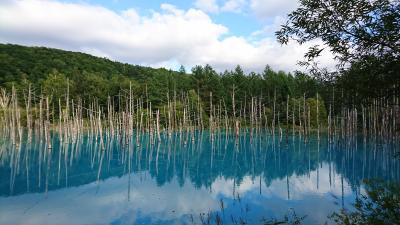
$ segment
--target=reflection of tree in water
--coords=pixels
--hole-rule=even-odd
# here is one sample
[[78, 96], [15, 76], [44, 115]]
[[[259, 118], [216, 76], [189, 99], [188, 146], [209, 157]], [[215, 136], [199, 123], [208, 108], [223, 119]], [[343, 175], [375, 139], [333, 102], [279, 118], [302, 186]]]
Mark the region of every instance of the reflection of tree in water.
[[[396, 145], [392, 145], [379, 143], [365, 143], [360, 141], [356, 148], [355, 146], [349, 148], [345, 146], [347, 144], [338, 144], [332, 152], [334, 155], [334, 159], [338, 175], [339, 174], [343, 174], [353, 189], [356, 190], [362, 184], [364, 179], [370, 179], [379, 178], [385, 180], [396, 181], [400, 181], [400, 168], [399, 159], [394, 156], [396, 149]], [[338, 149], [344, 149], [341, 151]]]
[[122, 144], [115, 139], [105, 141], [105, 150], [101, 150], [99, 140], [94, 137], [85, 137], [70, 144], [61, 143], [57, 138], [53, 138], [53, 148], [49, 149], [37, 138], [30, 144], [23, 144], [20, 151], [13, 151], [11, 146], [3, 144], [0, 165], [0, 176], [5, 179], [0, 184], [1, 195], [14, 195], [26, 192], [41, 192], [68, 186], [78, 186], [95, 181], [98, 175], [100, 179], [143, 171], [148, 171], [160, 187], [176, 178], [181, 187], [188, 181], [194, 184], [196, 188], [205, 187], [210, 188], [213, 182], [220, 177], [234, 180], [236, 185], [241, 184], [246, 176], [254, 178], [261, 176], [267, 187], [276, 179], [288, 179], [293, 176], [309, 175], [313, 171], [318, 171], [323, 163], [329, 164], [329, 182], [333, 179], [334, 174], [339, 175], [349, 183], [353, 190], [358, 190], [362, 180], [366, 178], [379, 177], [390, 180], [400, 180], [400, 169], [399, 160], [393, 157], [395, 147], [388, 145], [379, 145], [371, 143], [363, 144], [363, 142], [356, 144], [339, 143], [331, 146], [324, 139], [318, 144], [317, 140], [306, 144], [298, 137], [281, 140], [277, 137], [265, 136], [260, 135], [252, 138], [248, 136], [241, 136], [238, 140], [222, 134], [211, 142], [207, 133], [197, 135], [196, 141], [185, 143], [178, 135], [170, 140], [166, 138], [160, 143], [150, 143], [145, 135], [139, 147], [132, 143]]

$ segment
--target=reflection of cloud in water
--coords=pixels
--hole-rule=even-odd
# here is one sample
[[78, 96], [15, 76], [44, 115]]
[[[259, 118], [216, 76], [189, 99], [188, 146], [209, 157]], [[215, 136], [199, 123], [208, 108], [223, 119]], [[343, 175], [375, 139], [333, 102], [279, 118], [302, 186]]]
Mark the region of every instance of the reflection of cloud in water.
[[[319, 172], [315, 171], [311, 171], [309, 175], [306, 174], [301, 176], [293, 176], [289, 177], [289, 182], [290, 200], [300, 200], [309, 195], [318, 195], [322, 196], [329, 193], [338, 196], [342, 195], [341, 177], [337, 174], [331, 177], [331, 183], [329, 180], [329, 169], [328, 164], [324, 163], [320, 169], [319, 167]], [[270, 186], [266, 186], [265, 182], [261, 182], [261, 194], [267, 197], [275, 196], [283, 199], [287, 199], [287, 181], [285, 177], [284, 179], [276, 179], [272, 181]], [[234, 180], [232, 179], [227, 179], [220, 177], [214, 181], [212, 186], [213, 195], [222, 194], [227, 197], [232, 196]], [[247, 176], [238, 184], [236, 184], [235, 191], [242, 195], [250, 191], [259, 192], [260, 187], [259, 176], [252, 178], [251, 176]], [[344, 195], [348, 195], [352, 194], [349, 183], [344, 179], [343, 181]]]
[[[289, 208], [294, 208], [297, 215], [302, 216], [307, 215], [305, 224], [323, 224], [328, 220], [327, 216], [340, 208], [340, 200], [342, 193], [341, 175], [332, 176], [331, 186], [329, 180], [329, 169], [328, 164], [324, 163], [318, 171], [311, 171], [309, 175], [297, 176], [289, 177], [289, 182], [290, 200], [288, 201], [287, 179], [277, 179], [271, 182], [271, 186], [266, 187], [265, 182], [261, 182], [261, 197], [260, 190], [259, 176], [255, 177], [247, 176], [235, 187], [235, 193], [239, 193], [243, 201], [247, 201], [254, 206], [259, 208], [257, 210], [265, 213], [261, 216], [267, 217], [274, 217], [282, 218]], [[233, 194], [233, 189], [234, 179], [226, 179], [219, 177], [212, 185], [212, 189], [215, 196], [223, 195], [225, 197], [231, 198]], [[343, 178], [343, 199], [346, 205], [352, 201], [354, 197], [349, 183]]]
[[[10, 173], [9, 168], [13, 161], [13, 155], [5, 155], [0, 172], [5, 181], [0, 182], [0, 224], [122, 224], [174, 224], [191, 223], [191, 213], [199, 225], [199, 213], [220, 210], [220, 199], [224, 201], [225, 215], [232, 215], [237, 218], [243, 216], [243, 206], [251, 209], [245, 212], [250, 224], [259, 223], [261, 217], [269, 218], [273, 217], [282, 218], [289, 208], [294, 208], [299, 216], [308, 215], [305, 224], [324, 224], [327, 215], [343, 206], [347, 207], [354, 198], [355, 192], [364, 193], [360, 181], [371, 175], [399, 179], [396, 165], [386, 164], [384, 159], [389, 155], [384, 151], [371, 152], [367, 151], [331, 151], [322, 147], [320, 152], [315, 145], [299, 147], [292, 145], [286, 150], [275, 150], [269, 152], [268, 143], [252, 145], [245, 141], [240, 144], [240, 151], [229, 151], [235, 148], [235, 142], [216, 142], [222, 145], [212, 148], [206, 137], [206, 142], [198, 141], [196, 146], [189, 148], [179, 145], [179, 141], [168, 143], [168, 147], [164, 146], [148, 151], [147, 147], [137, 151], [123, 151], [119, 148], [111, 148], [103, 159], [98, 148], [90, 148], [82, 147], [76, 162], [70, 154], [54, 154], [47, 158], [52, 163], [49, 170], [45, 170], [45, 162], [38, 161], [40, 150], [21, 151], [21, 159], [25, 159], [26, 153], [32, 153], [31, 160], [23, 160], [14, 168], [22, 168], [16, 173]], [[99, 185], [95, 182], [100, 162], [104, 162]], [[60, 173], [57, 169], [60, 158], [73, 163], [65, 168], [62, 161]], [[127, 166], [136, 172], [130, 176], [130, 191], [128, 191], [129, 176], [125, 175]], [[74, 185], [68, 188], [61, 188], [68, 168], [68, 184]], [[45, 195], [45, 181], [49, 182], [49, 192]], [[226, 218], [224, 224], [229, 224], [231, 220]], [[90, 140], [83, 145], [91, 146]], [[38, 187], [40, 176], [42, 185]], [[25, 171], [26, 165], [31, 169]], [[58, 175], [61, 181], [57, 184]], [[11, 184], [14, 190], [10, 191]]]
[[[190, 214], [197, 216], [201, 212], [219, 210], [219, 201], [221, 197], [231, 199], [233, 195], [234, 180], [220, 177], [211, 184], [211, 191], [205, 188], [196, 189], [188, 180], [181, 188], [176, 179], [160, 187], [147, 173], [131, 175], [131, 186], [128, 199], [128, 184], [129, 176], [113, 177], [101, 182], [98, 187], [95, 182], [77, 187], [66, 188], [53, 191], [46, 194], [27, 194], [0, 199], [0, 224], [109, 224], [115, 221], [124, 224], [132, 224], [143, 218], [147, 218], [152, 222], [162, 221], [189, 222]], [[341, 185], [340, 177], [336, 175], [331, 187], [329, 184], [328, 167], [325, 163], [319, 170], [319, 185], [317, 189], [317, 171], [312, 171], [309, 175], [289, 177], [290, 201], [287, 201], [287, 186], [286, 179], [276, 179], [268, 187], [261, 181], [261, 198], [259, 194], [259, 176], [253, 178], [247, 175], [235, 188], [235, 192], [240, 194], [243, 201], [248, 201], [254, 207], [258, 207], [257, 211], [269, 212], [269, 215], [281, 216], [290, 207], [294, 207], [299, 215], [314, 214], [308, 217], [312, 220], [321, 221], [326, 218], [326, 212], [336, 210], [333, 202], [326, 194], [331, 193], [337, 196], [341, 196]], [[344, 179], [344, 195], [348, 196], [352, 194], [348, 184]], [[318, 209], [311, 207], [298, 207], [302, 205], [319, 205]]]
[[99, 187], [94, 183], [76, 187], [52, 191], [47, 194], [27, 194], [0, 199], [0, 224], [105, 224], [109, 224], [116, 220], [123, 219], [128, 224], [132, 224], [135, 220], [138, 212], [141, 216], [148, 216], [154, 221], [161, 220], [176, 220], [187, 214], [205, 212], [210, 209], [215, 211], [218, 207], [218, 202], [210, 196], [206, 189], [197, 189], [187, 181], [183, 187], [179, 187], [178, 183], [174, 181], [161, 187], [157, 186], [154, 180], [150, 179], [145, 179], [141, 181], [140, 175], [135, 175], [131, 177], [131, 186], [130, 199], [128, 202], [128, 175], [121, 178], [114, 177], [101, 182]]

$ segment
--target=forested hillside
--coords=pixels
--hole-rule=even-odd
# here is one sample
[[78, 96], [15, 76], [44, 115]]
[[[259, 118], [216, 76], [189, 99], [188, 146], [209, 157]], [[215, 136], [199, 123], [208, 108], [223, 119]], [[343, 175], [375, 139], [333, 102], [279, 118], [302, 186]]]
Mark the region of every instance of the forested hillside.
[[0, 44], [0, 86], [9, 89], [14, 86], [22, 96], [31, 84], [36, 96], [41, 94], [51, 96], [53, 102], [57, 102], [59, 98], [63, 99], [69, 87], [70, 96], [75, 99], [79, 98], [89, 103], [95, 97], [101, 105], [106, 103], [108, 96], [116, 99], [118, 95], [123, 95], [131, 86], [136, 99], [142, 96], [145, 101], [152, 102], [154, 107], [164, 106], [169, 99], [177, 98], [183, 94], [190, 94], [194, 98], [200, 97], [206, 111], [209, 105], [211, 92], [214, 104], [224, 104], [228, 110], [228, 114], [232, 114], [232, 95], [235, 95], [236, 104], [250, 104], [251, 98], [256, 97], [266, 105], [272, 107], [274, 96], [276, 97], [277, 107], [286, 107], [286, 101], [288, 97], [302, 99], [316, 97], [317, 92], [322, 96], [327, 96], [330, 88], [303, 73], [292, 74], [281, 71], [275, 72], [267, 65], [262, 73], [253, 73], [245, 74], [239, 65], [232, 71], [227, 71], [218, 74], [210, 65], [193, 67], [191, 73], [185, 72], [183, 66], [179, 72], [165, 69], [158, 69], [116, 62], [82, 53], [66, 51], [41, 47], [28, 47], [16, 45], [9, 45]]

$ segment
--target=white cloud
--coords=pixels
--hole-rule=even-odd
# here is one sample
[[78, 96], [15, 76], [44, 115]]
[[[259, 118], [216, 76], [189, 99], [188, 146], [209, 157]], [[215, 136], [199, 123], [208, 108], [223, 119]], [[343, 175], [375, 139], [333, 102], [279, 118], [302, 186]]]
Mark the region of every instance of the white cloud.
[[247, 0], [226, 0], [222, 1], [212, 0], [196, 0], [194, 4], [195, 7], [205, 12], [210, 13], [229, 12], [238, 13], [242, 12], [242, 11], [248, 4]]
[[247, 0], [229, 0], [225, 2], [221, 8], [221, 11], [232, 12], [237, 12], [235, 13], [241, 12], [243, 8], [244, 8], [247, 2], [245, 1]]
[[265, 25], [263, 29], [261, 30], [256, 31], [252, 33], [252, 36], [258, 36], [262, 35], [263, 36], [274, 35], [274, 34], [281, 26], [281, 25], [285, 24], [286, 18], [287, 17], [281, 16], [276, 16], [272, 18], [269, 24]]
[[161, 9], [162, 9], [173, 14], [182, 16], [183, 14], [184, 16], [184, 11], [177, 8], [176, 6], [169, 4], [163, 3], [165, 4], [161, 4]]
[[219, 7], [216, 0], [196, 0], [195, 4], [194, 2], [195, 7], [196, 7], [201, 10], [205, 12], [208, 12], [215, 13], [219, 11]]
[[[159, 11], [154, 11], [150, 16], [143, 16], [133, 9], [128, 9], [118, 13], [103, 7], [77, 3], [68, 3], [51, 0], [11, 0], [0, 3], [0, 41], [4, 42], [28, 45], [38, 45], [58, 48], [75, 51], [81, 51], [120, 61], [151, 66], [171, 66], [174, 70], [175, 65], [183, 65], [188, 68], [198, 64], [210, 64], [220, 71], [233, 68], [240, 63], [246, 71], [252, 70], [261, 71], [267, 63], [275, 69], [290, 71], [298, 68], [295, 63], [302, 58], [307, 46], [300, 46], [294, 43], [282, 47], [273, 38], [245, 37], [230, 35], [227, 27], [216, 23], [203, 11], [196, 9], [181, 10], [171, 4], [162, 4]], [[329, 55], [321, 60], [328, 64], [333, 64]], [[237, 9], [233, 3], [228, 7], [232, 10]]]
[[264, 18], [263, 19], [276, 16], [281, 15], [281, 16], [291, 12], [293, 10], [298, 6], [298, 1], [296, 0], [250, 0], [250, 7], [253, 12], [260, 18]]

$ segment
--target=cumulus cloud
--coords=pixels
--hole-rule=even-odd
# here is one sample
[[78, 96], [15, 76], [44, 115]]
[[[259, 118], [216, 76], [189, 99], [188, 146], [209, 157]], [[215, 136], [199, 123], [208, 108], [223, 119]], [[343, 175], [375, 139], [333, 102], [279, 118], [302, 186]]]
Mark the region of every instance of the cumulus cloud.
[[[209, 64], [213, 66], [219, 71], [230, 69], [239, 64], [243, 66], [246, 71], [252, 70], [261, 71], [267, 63], [275, 69], [290, 71], [299, 68], [295, 63], [302, 58], [307, 46], [300, 46], [294, 43], [281, 47], [274, 38], [256, 37], [245, 37], [230, 35], [228, 27], [214, 22], [204, 11], [197, 9], [182, 10], [173, 5], [163, 3], [158, 10], [147, 16], [140, 15], [135, 9], [130, 9], [120, 12], [116, 12], [100, 6], [81, 3], [69, 3], [53, 0], [8, 0], [0, 2], [0, 42], [53, 47], [75, 51], [81, 51], [119, 61], [150, 66], [163, 66], [175, 69], [181, 64], [189, 68], [198, 64]], [[321, 60], [328, 64], [333, 63], [329, 55]], [[230, 7], [233, 11], [236, 7], [233, 3]]]
[[298, 1], [296, 0], [250, 0], [250, 7], [253, 12], [260, 18], [265, 18], [277, 16], [282, 15], [289, 13], [293, 10], [298, 6]]
[[238, 13], [242, 11], [242, 9], [247, 7], [248, 3], [247, 0], [228, 0], [219, 2], [216, 0], [197, 0], [194, 2], [194, 6], [199, 9], [205, 12], [209, 13], [230, 12]]
[[196, 0], [194, 4], [197, 8], [206, 12], [210, 12], [214, 13], [219, 11], [219, 7], [217, 1], [215, 0]]
[[246, 0], [229, 0], [225, 2], [221, 8], [221, 11], [231, 12], [235, 12], [237, 13], [241, 12], [244, 7], [245, 7], [247, 3]]
[[270, 23], [264, 26], [263, 29], [256, 31], [251, 34], [253, 36], [261, 36], [259, 35], [265, 36], [274, 35], [275, 31], [279, 30], [281, 26], [281, 25], [285, 24], [286, 18], [287, 17], [281, 16], [276, 16], [270, 19]]

